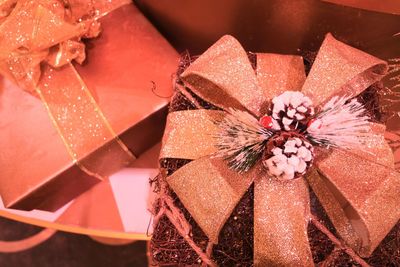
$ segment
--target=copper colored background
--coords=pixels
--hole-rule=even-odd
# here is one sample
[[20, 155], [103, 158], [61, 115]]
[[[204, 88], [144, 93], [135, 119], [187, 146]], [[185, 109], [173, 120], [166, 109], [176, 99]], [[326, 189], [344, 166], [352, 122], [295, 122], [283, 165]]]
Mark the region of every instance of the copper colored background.
[[[335, 37], [351, 45], [381, 57], [392, 57], [400, 55], [400, 36], [393, 38], [394, 34], [400, 32], [400, 16], [347, 7], [317, 0], [270, 0], [266, 1], [254, 0], [243, 1], [239, 0], [224, 0], [216, 1], [210, 0], [196, 1], [174, 0], [140, 0], [136, 1], [141, 9], [174, 46], [180, 51], [187, 49], [192, 53], [197, 54], [201, 53], [224, 34], [230, 34], [237, 38], [246, 49], [255, 52], [270, 52], [288, 54], [299, 54], [305, 50], [317, 50], [327, 32], [332, 32]], [[385, 1], [377, 1], [382, 5]], [[394, 1], [389, 1], [393, 5]]]
[[387, 0], [383, 1], [371, 0], [321, 0], [324, 1], [344, 5], [360, 8], [366, 9], [367, 10], [378, 11], [393, 14], [400, 14], [400, 2], [397, 0]]

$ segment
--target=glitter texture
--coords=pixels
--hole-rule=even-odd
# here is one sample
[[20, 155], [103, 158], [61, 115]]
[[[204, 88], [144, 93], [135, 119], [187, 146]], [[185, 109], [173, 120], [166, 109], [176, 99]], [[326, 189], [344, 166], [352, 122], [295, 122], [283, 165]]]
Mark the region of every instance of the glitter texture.
[[[326, 178], [326, 182], [337, 199], [336, 201], [341, 201], [340, 205], [349, 219], [357, 236], [357, 242], [349, 243], [353, 240], [346, 240], [348, 234], [340, 232], [343, 227], [338, 227], [338, 231], [345, 240], [362, 256], [369, 256], [380, 242], [393, 227], [400, 217], [400, 208], [399, 210], [400, 196], [399, 192], [400, 184], [400, 174], [392, 168], [387, 167], [348, 152], [332, 148], [329, 152], [321, 150], [317, 152], [318, 156], [316, 160], [315, 164], [321, 174]], [[331, 210], [329, 200], [321, 201], [322, 205], [326, 201], [328, 215]]]
[[244, 174], [240, 174], [226, 167], [226, 163], [221, 159], [212, 159], [205, 157], [189, 163], [178, 170], [168, 178], [168, 182], [183, 204], [213, 243], [218, 243], [218, 236], [220, 231], [233, 210], [256, 176], [260, 169], [255, 167], [250, 171]]
[[224, 111], [208, 110], [189, 110], [185, 111], [173, 112], [168, 115], [166, 131], [163, 138], [163, 148], [160, 157], [165, 158], [195, 159], [215, 153], [217, 151], [214, 136], [218, 133], [219, 129], [217, 125], [212, 121], [221, 119], [224, 115]]
[[367, 160], [386, 166], [390, 168], [394, 168], [394, 156], [391, 149], [389, 145], [386, 141], [384, 136], [386, 128], [384, 125], [370, 122], [371, 135], [370, 133], [367, 138], [363, 139], [364, 143], [361, 149], [355, 149], [351, 150], [351, 153], [355, 154]]
[[256, 72], [260, 87], [264, 90], [264, 94], [269, 100], [287, 91], [299, 91], [304, 83], [306, 78], [302, 56], [282, 55], [263, 53], [257, 53], [257, 67]]
[[320, 175], [317, 169], [312, 169], [306, 176], [306, 178], [313, 191], [316, 195], [327, 213], [336, 230], [344, 240], [346, 240], [350, 244], [354, 244], [356, 248], [360, 246], [358, 237], [357, 236], [350, 221], [350, 219], [345, 212], [344, 208], [348, 203], [344, 198], [339, 198], [338, 194], [335, 194], [332, 189], [332, 185], [325, 182], [324, 177]]
[[71, 64], [59, 68], [55, 69], [49, 66], [45, 66], [40, 80], [36, 90], [43, 102], [67, 149], [74, 161], [80, 160], [79, 165], [84, 171], [100, 177], [109, 175], [113, 170], [94, 160], [92, 158], [87, 160], [83, 159], [107, 142], [107, 151], [123, 166], [128, 165], [134, 157], [126, 146], [120, 140], [114, 132], [87, 88]]
[[[212, 149], [208, 147], [212, 142], [205, 138], [207, 132], [215, 129], [205, 120], [204, 127], [191, 125], [196, 115], [203, 124], [205, 110], [196, 110], [189, 113], [171, 112], [165, 136], [164, 145], [161, 158], [169, 156], [181, 159], [193, 159], [204, 155], [180, 168], [166, 179], [185, 207], [213, 244], [218, 241], [219, 232], [245, 192], [254, 180], [254, 266], [314, 266], [307, 235], [307, 228], [310, 217], [310, 197], [307, 186], [309, 182], [342, 237], [361, 255], [369, 255], [385, 236], [400, 217], [400, 212], [397, 208], [400, 203], [400, 176], [393, 169], [392, 152], [383, 138], [384, 127], [371, 123], [371, 138], [360, 151], [343, 151], [336, 149], [319, 148], [315, 151], [316, 169], [312, 169], [307, 177], [289, 181], [279, 181], [268, 176], [259, 164], [242, 174], [230, 170], [225, 162], [211, 157]], [[300, 58], [267, 54], [257, 54], [260, 58], [256, 76], [242, 47], [233, 37], [225, 36], [188, 67], [181, 77], [185, 85], [201, 98], [221, 108], [237, 108], [246, 109], [258, 116], [274, 93], [286, 89], [297, 90], [304, 80], [304, 67], [300, 62]], [[337, 41], [329, 34], [323, 43], [312, 70], [303, 87], [303, 92], [311, 98], [317, 107], [334, 95], [345, 93], [357, 95], [372, 83], [379, 80], [386, 71], [386, 63]], [[282, 64], [276, 64], [276, 71], [270, 71], [272, 63], [281, 60]], [[274, 84], [278, 88], [269, 88]]]
[[315, 106], [321, 105], [335, 95], [347, 95], [356, 96], [372, 84], [382, 79], [387, 70], [387, 64], [383, 61], [352, 47], [349, 46], [334, 39], [332, 35], [328, 34], [323, 42], [308, 76], [301, 91], [311, 98]]
[[211, 47], [182, 73], [181, 78], [189, 88], [203, 99], [219, 107], [226, 108], [244, 109], [245, 108], [257, 116], [260, 116], [265, 107], [261, 106], [265, 103], [266, 98], [263, 93], [259, 88], [255, 74], [247, 55], [237, 40], [229, 36], [224, 36]]
[[254, 249], [255, 253], [254, 262], [254, 266], [314, 266], [313, 262], [307, 234], [307, 229], [309, 213], [309, 196], [307, 186], [303, 179], [299, 179], [290, 181], [279, 181], [273, 178], [263, 177], [255, 181], [254, 203], [254, 228], [255, 236]]

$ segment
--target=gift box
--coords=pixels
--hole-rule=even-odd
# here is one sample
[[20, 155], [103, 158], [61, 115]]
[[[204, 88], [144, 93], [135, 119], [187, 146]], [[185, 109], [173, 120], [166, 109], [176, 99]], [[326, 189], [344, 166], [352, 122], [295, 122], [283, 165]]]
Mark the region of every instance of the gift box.
[[[392, 59], [400, 56], [399, 36], [400, 26], [398, 1], [387, 1], [383, 2], [348, 0], [306, 1], [256, 1], [250, 2], [230, 1], [187, 3], [183, 1], [137, 1], [139, 7], [175, 47], [180, 51], [188, 50], [193, 57], [184, 58], [182, 70], [226, 33], [233, 36], [241, 43], [245, 51], [303, 56], [307, 75], [327, 33], [331, 32], [336, 39], [370, 54], [393, 63]], [[221, 231], [216, 246], [210, 236], [198, 223], [198, 213], [193, 217], [193, 205], [189, 199], [182, 202], [181, 190], [170, 189], [169, 175], [173, 175], [192, 161], [180, 158], [161, 160], [164, 173], [160, 179], [170, 197], [161, 196], [169, 201], [165, 206], [168, 210], [170, 204], [178, 209], [172, 214], [164, 211], [165, 216], [156, 221], [152, 244], [152, 256], [155, 263], [161, 265], [165, 263], [231, 266], [235, 265], [252, 266], [254, 245], [253, 229], [256, 219], [252, 217], [254, 209], [253, 202], [255, 189], [250, 186], [235, 208]], [[362, 254], [364, 262], [355, 260], [360, 258], [359, 252], [339, 244], [349, 244], [340, 238], [335, 243], [327, 237], [326, 232], [332, 237], [342, 237], [324, 211], [326, 204], [322, 205], [311, 189], [311, 209], [330, 231], [321, 232], [312, 222], [307, 228], [314, 263], [326, 266], [341, 266], [360, 265], [385, 266], [398, 264], [399, 248], [399, 225], [397, 224], [375, 250], [370, 255]], [[194, 109], [197, 103], [205, 109], [219, 109], [205, 101], [202, 95], [192, 95], [191, 91], [183, 97], [180, 89], [172, 102], [171, 112]], [[288, 66], [303, 61], [298, 59], [291, 64], [270, 59], [265, 61], [260, 60], [262, 68], [271, 65], [279, 66], [283, 70], [267, 73], [273, 77], [261, 85], [271, 90], [277, 86], [290, 85], [289, 81], [294, 79], [294, 72], [287, 81], [277, 82], [273, 79], [288, 70]], [[399, 116], [389, 116], [385, 135], [394, 148], [398, 141]], [[279, 248], [284, 247], [288, 251], [295, 251], [289, 241], [294, 238], [288, 238], [283, 242], [277, 242], [273, 245]], [[398, 100], [388, 99], [392, 106], [385, 111], [392, 114], [399, 109]], [[270, 263], [263, 266], [302, 266], [307, 265], [302, 263], [288, 264]], [[383, 87], [392, 88], [396, 81], [386, 77], [383, 82]], [[255, 70], [259, 63], [250, 53], [249, 58]], [[200, 188], [194, 195], [201, 192], [206, 200], [209, 192]], [[178, 118], [173, 125], [179, 129], [181, 123]], [[193, 118], [193, 128], [198, 124], [197, 118]], [[398, 168], [399, 155], [397, 151], [395, 161]], [[200, 180], [200, 168], [194, 176]], [[346, 205], [347, 201], [341, 198], [340, 205]], [[183, 138], [182, 145], [192, 139]], [[342, 221], [342, 227], [347, 227], [349, 223]], [[197, 150], [207, 152], [201, 145]], [[348, 251], [354, 251], [353, 257], [348, 255]], [[386, 98], [382, 96], [381, 103], [386, 103]], [[203, 207], [217, 205], [204, 203]], [[156, 191], [164, 192], [161, 185]], [[339, 194], [335, 191], [333, 198], [337, 198]], [[376, 89], [370, 88], [366, 91], [372, 92]], [[196, 132], [197, 136], [208, 138]], [[237, 77], [236, 84], [242, 82]], [[364, 100], [372, 96], [364, 95]], [[237, 189], [233, 183], [233, 193]], [[214, 198], [222, 198], [222, 193]], [[352, 222], [357, 221], [356, 217], [351, 219]], [[218, 83], [214, 89], [220, 89]], [[185, 187], [189, 191], [190, 183]], [[346, 213], [352, 208], [350, 204]], [[207, 166], [210, 173], [212, 168]], [[392, 71], [396, 68], [391, 66]]]
[[0, 197], [0, 217], [2, 217], [29, 224], [38, 226], [52, 230], [63, 231], [82, 235], [86, 235], [96, 239], [113, 240], [128, 243], [137, 240], [149, 240], [151, 235], [152, 229], [149, 225], [152, 216], [148, 208], [147, 201], [151, 196], [149, 177], [155, 177], [158, 172], [158, 157], [162, 143], [157, 143], [156, 145], [147, 150], [138, 157], [128, 168], [124, 168], [108, 177], [108, 179], [97, 184], [67, 204], [55, 211], [32, 210], [28, 211], [5, 208]]
[[[55, 210], [87, 190], [133, 160], [145, 150], [160, 140], [164, 124], [167, 100], [171, 90], [171, 76], [175, 69], [178, 57], [176, 52], [130, 1], [72, 1], [61, 7], [59, 1], [18, 1], [12, 13], [8, 12], [1, 25], [2, 42], [1, 50], [11, 54], [1, 58], [2, 75], [0, 105], [0, 150], [0, 193], [6, 207], [28, 210], [32, 209]], [[10, 74], [22, 60], [29, 71]], [[22, 28], [13, 32], [12, 16], [26, 16], [17, 18]], [[19, 44], [20, 39], [14, 38], [27, 28], [29, 36]], [[96, 37], [85, 40], [85, 44], [79, 41], [83, 38]], [[88, 56], [85, 61], [84, 47]], [[44, 53], [47, 59], [39, 58]], [[9, 47], [16, 47], [12, 52]], [[76, 63], [70, 63], [74, 58]]]
[[313, 266], [318, 263], [325, 266], [370, 265], [386, 266], [398, 263], [396, 256], [387, 257], [387, 251], [399, 251], [400, 244], [390, 241], [399, 236], [397, 223], [400, 218], [399, 205], [400, 174], [396, 169], [392, 149], [384, 138], [387, 107], [381, 100], [383, 95], [396, 95], [393, 90], [385, 89], [381, 81], [388, 71], [388, 63], [336, 40], [331, 34], [327, 34], [319, 50], [311, 60], [304, 60], [299, 56], [270, 53], [247, 53], [233, 36], [224, 36], [199, 57], [188, 56], [182, 59], [175, 85], [176, 92], [172, 100], [160, 157], [160, 174], [152, 186], [159, 198], [154, 203], [154, 228], [151, 246], [151, 254], [156, 265], [250, 266]]

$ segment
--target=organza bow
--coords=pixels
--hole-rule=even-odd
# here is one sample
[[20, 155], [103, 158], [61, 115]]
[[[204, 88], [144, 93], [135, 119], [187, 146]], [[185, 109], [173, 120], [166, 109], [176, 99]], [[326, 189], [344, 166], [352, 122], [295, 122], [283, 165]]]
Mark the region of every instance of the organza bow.
[[215, 156], [218, 152], [215, 136], [219, 135], [219, 126], [215, 122], [227, 117], [232, 109], [246, 111], [257, 119], [265, 114], [272, 98], [286, 91], [300, 91], [312, 100], [315, 106], [321, 106], [334, 96], [349, 95], [355, 96], [383, 77], [387, 69], [385, 62], [340, 42], [328, 34], [323, 43], [307, 78], [301, 57], [275, 54], [257, 54], [256, 67], [254, 71], [246, 53], [237, 40], [230, 36], [223, 37], [190, 65], [181, 75], [184, 85], [201, 98], [222, 110], [189, 110], [173, 112], [169, 114], [160, 157], [193, 160], [166, 178], [167, 182], [213, 244], [217, 243], [220, 231], [245, 192], [254, 183], [254, 265], [259, 266], [314, 266], [307, 234], [307, 226], [311, 216], [308, 184], [313, 189], [339, 234], [348, 244], [362, 256], [369, 256], [375, 248], [400, 218], [399, 204], [400, 176], [394, 169], [393, 155], [383, 136], [385, 129], [383, 125], [371, 123], [371, 134], [366, 146], [359, 150], [346, 150], [335, 148], [316, 148], [314, 165], [305, 176], [298, 179], [283, 181], [270, 176], [259, 162], [242, 174], [229, 168], [225, 160]]
[[[129, 0], [113, 0], [109, 1], [99, 0], [88, 1], [76, 0], [65, 1], [53, 0], [7, 0], [0, 3], [1, 16], [0, 21], [0, 74], [19, 85], [19, 87], [41, 98], [52, 121], [59, 133], [73, 161], [79, 164], [82, 170], [91, 175], [101, 178], [111, 173], [130, 162], [134, 157], [123, 143], [119, 140], [101, 111], [92, 94], [72, 64], [73, 60], [81, 64], [85, 58], [85, 46], [80, 39], [97, 37], [100, 32], [100, 24], [98, 20], [110, 12], [130, 2]], [[106, 167], [92, 158], [84, 162], [80, 161], [103, 144], [110, 141], [107, 150], [112, 156], [119, 159]]]

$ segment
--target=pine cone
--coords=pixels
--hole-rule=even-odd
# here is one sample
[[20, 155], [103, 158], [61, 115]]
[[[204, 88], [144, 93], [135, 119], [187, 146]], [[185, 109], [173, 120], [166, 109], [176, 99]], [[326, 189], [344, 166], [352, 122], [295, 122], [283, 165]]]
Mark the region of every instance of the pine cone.
[[301, 92], [291, 91], [287, 91], [282, 94], [278, 96], [273, 98], [272, 103], [272, 117], [280, 123], [281, 128], [287, 131], [297, 129], [305, 129], [306, 125], [309, 120], [314, 114], [314, 109], [312, 105], [312, 101]]
[[300, 134], [292, 132], [283, 132], [271, 138], [268, 142], [263, 157], [263, 164], [267, 169], [270, 175], [285, 180], [289, 180], [300, 177], [305, 174], [307, 170], [311, 167], [314, 157], [312, 145]]

